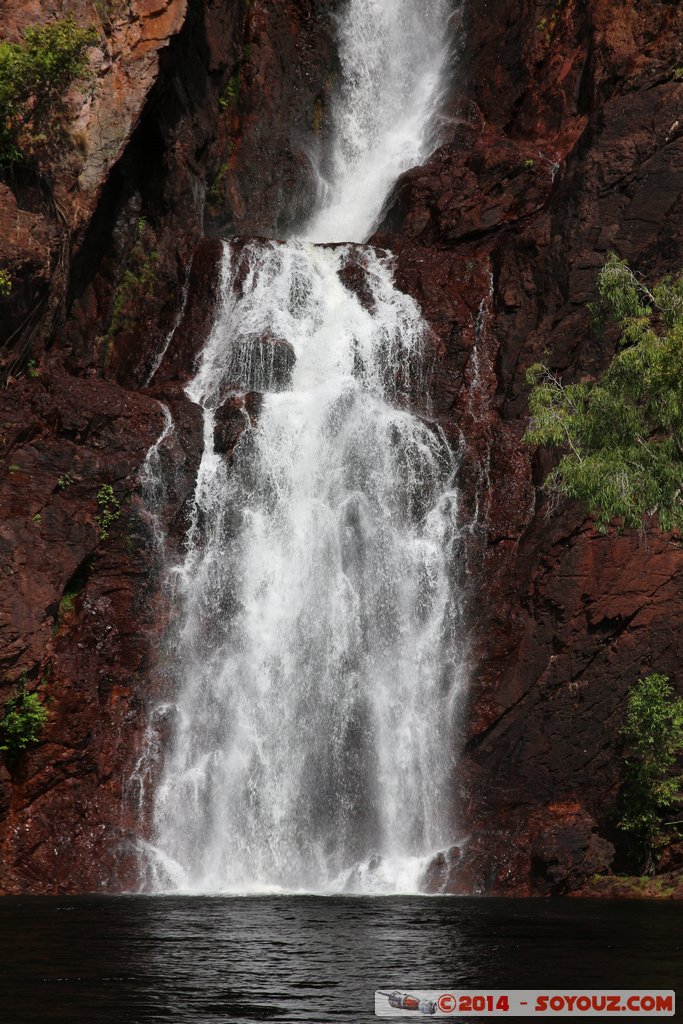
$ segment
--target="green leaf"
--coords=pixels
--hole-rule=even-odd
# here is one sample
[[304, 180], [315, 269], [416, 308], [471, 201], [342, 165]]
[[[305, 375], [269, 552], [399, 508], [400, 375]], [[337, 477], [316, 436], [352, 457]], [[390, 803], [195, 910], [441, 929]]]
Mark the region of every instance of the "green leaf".
[[5, 703], [3, 718], [0, 722], [0, 750], [5, 752], [9, 761], [13, 761], [25, 750], [38, 742], [49, 713], [37, 693], [26, 691], [23, 677], [16, 694]]
[[620, 326], [620, 348], [600, 380], [565, 385], [548, 367], [536, 364], [526, 374], [532, 388], [529, 399], [531, 419], [524, 441], [560, 449], [563, 455], [543, 486], [555, 498], [571, 498], [581, 503], [602, 531], [616, 520], [621, 528], [639, 528], [647, 516], [656, 515], [663, 530], [683, 530], [683, 275], [666, 277], [650, 290], [621, 259], [611, 253], [598, 281], [601, 315]]
[[26, 28], [21, 43], [0, 42], [0, 167], [21, 161], [42, 140], [55, 140], [59, 133], [65, 93], [77, 81], [86, 79], [90, 72], [87, 50], [99, 40], [95, 28], [80, 28], [70, 14], [66, 19], [52, 21], [42, 26]]
[[678, 759], [683, 752], [683, 698], [676, 697], [668, 678], [659, 674], [653, 674], [638, 681], [628, 696], [626, 720], [622, 732], [628, 747], [629, 754], [624, 766], [623, 784], [620, 798], [621, 815], [617, 825], [621, 830], [633, 836], [636, 846], [648, 857], [668, 840], [676, 837], [663, 832], [663, 817], [681, 803], [683, 778], [676, 769]]

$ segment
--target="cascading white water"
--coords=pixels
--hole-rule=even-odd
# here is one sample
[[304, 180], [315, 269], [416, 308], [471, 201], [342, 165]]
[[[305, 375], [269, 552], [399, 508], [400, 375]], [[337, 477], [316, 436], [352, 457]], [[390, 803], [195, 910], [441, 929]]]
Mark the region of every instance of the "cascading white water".
[[319, 204], [304, 232], [307, 238], [316, 242], [364, 241], [376, 227], [388, 194], [401, 173], [424, 162], [434, 148], [437, 136], [436, 116], [444, 87], [447, 56], [447, 0], [348, 0], [339, 24], [339, 50], [342, 78], [332, 109], [332, 148], [321, 170]]
[[[408, 402], [425, 402], [425, 324], [415, 301], [395, 288], [390, 256], [361, 246], [320, 247], [298, 240], [224, 246], [220, 306], [188, 395], [204, 410], [204, 445], [183, 563], [170, 568], [178, 610], [168, 652], [176, 692], [155, 713], [170, 734], [156, 786], [148, 861], [150, 888], [201, 891], [415, 891], [427, 856], [449, 842], [455, 710], [463, 660], [452, 566], [458, 525], [453, 456], [438, 431], [407, 410]], [[339, 128], [329, 194], [309, 226], [311, 239], [344, 233], [366, 237], [407, 152], [422, 154], [439, 92], [437, 69], [420, 70], [420, 62], [443, 50], [445, 7], [439, 0], [349, 0], [341, 26], [344, 79], [335, 114]], [[265, 394], [256, 421], [246, 428], [229, 464], [214, 446], [217, 412], [228, 396], [255, 389]], [[374, 175], [359, 210], [349, 181]], [[364, 279], [363, 298], [344, 282], [349, 266]], [[399, 161], [395, 145], [383, 150], [377, 132], [387, 141], [409, 134]], [[399, 68], [401, 56], [411, 55], [408, 100]], [[383, 111], [370, 114], [383, 75]]]

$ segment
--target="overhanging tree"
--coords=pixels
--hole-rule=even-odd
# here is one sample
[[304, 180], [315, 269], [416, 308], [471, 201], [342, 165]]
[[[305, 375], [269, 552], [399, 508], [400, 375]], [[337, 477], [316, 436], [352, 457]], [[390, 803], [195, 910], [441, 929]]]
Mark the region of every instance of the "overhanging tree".
[[585, 506], [602, 532], [617, 518], [623, 527], [639, 527], [646, 516], [656, 515], [663, 530], [680, 530], [683, 525], [683, 274], [667, 276], [651, 288], [638, 278], [625, 261], [611, 253], [599, 277], [600, 302], [591, 308], [594, 324], [617, 323], [620, 330], [620, 348], [600, 380], [566, 385], [544, 365], [537, 364], [529, 369], [531, 424], [524, 438], [528, 443], [548, 445], [564, 451], [560, 462], [550, 473], [544, 486], [550, 496], [576, 499]]
[[[603, 328], [609, 321], [618, 324], [619, 349], [600, 380], [566, 385], [545, 366], [538, 364], [529, 370], [531, 423], [524, 440], [562, 450], [562, 456], [543, 486], [554, 500], [564, 497], [579, 500], [603, 532], [616, 519], [622, 528], [638, 528], [647, 516], [657, 516], [661, 529], [680, 531], [683, 524], [683, 275], [669, 275], [650, 288], [616, 254], [610, 254], [598, 280], [600, 299], [591, 309], [594, 327]], [[653, 856], [669, 839], [663, 825], [664, 816], [681, 803], [681, 775], [675, 769], [683, 749], [683, 705], [665, 676], [654, 674], [638, 681], [628, 697], [624, 733], [628, 747], [620, 805], [619, 828], [630, 836], [635, 853], [650, 873], [653, 869]]]
[[26, 28], [21, 42], [15, 43], [0, 41], [0, 168], [21, 161], [38, 146], [56, 137], [60, 128], [65, 94], [74, 83], [87, 77], [89, 73], [88, 49], [97, 42], [98, 36], [94, 28], [81, 28], [70, 15], [63, 19], [51, 21], [44, 25]]

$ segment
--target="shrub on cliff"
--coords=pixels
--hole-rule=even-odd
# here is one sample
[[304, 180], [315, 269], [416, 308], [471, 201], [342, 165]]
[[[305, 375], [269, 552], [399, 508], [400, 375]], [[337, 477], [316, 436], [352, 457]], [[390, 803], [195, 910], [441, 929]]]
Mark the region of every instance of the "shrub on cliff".
[[104, 541], [108, 538], [110, 529], [113, 524], [121, 515], [121, 511], [120, 504], [113, 491], [111, 485], [107, 484], [102, 486], [98, 492], [97, 499], [99, 514], [96, 519], [99, 531], [100, 540]]
[[7, 761], [11, 763], [26, 749], [37, 742], [48, 717], [48, 711], [37, 693], [26, 691], [25, 681], [22, 677], [17, 693], [5, 703], [4, 715], [0, 723], [0, 751], [4, 751]]
[[545, 489], [556, 498], [562, 496], [579, 500], [596, 520], [597, 528], [604, 531], [612, 520], [619, 519], [624, 527], [639, 527], [645, 516], [657, 514], [662, 530], [681, 529], [683, 520], [683, 275], [666, 277], [650, 290], [615, 254], [611, 254], [599, 277], [600, 302], [590, 309], [595, 323], [617, 322], [620, 330], [620, 349], [600, 380], [566, 385], [540, 363], [529, 370], [531, 424], [524, 438], [528, 443], [549, 445], [565, 451], [561, 460], [545, 481]]
[[0, 42], [0, 166], [17, 162], [34, 151], [36, 147], [54, 138], [59, 126], [65, 94], [70, 86], [86, 77], [89, 71], [87, 51], [97, 40], [97, 32], [92, 28], [85, 29], [78, 26], [70, 14], [66, 19], [50, 22], [43, 26], [27, 28], [20, 43]]
[[621, 817], [617, 826], [630, 836], [637, 857], [642, 859], [649, 874], [653, 868], [653, 854], [674, 836], [664, 830], [663, 817], [679, 805], [683, 797], [682, 787], [683, 777], [674, 770], [677, 761], [683, 752], [683, 698], [676, 698], [667, 677], [656, 673], [638, 681], [628, 697], [626, 722], [622, 730], [628, 746], [628, 756], [625, 763], [624, 780], [620, 798]]

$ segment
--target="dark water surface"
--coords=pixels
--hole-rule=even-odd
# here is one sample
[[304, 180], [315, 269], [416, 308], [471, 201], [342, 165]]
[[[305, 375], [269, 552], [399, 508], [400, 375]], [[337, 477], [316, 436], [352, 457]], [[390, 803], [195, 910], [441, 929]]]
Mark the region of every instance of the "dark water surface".
[[0, 898], [0, 1020], [9, 1024], [96, 1024], [170, 1022], [200, 1024], [256, 1021], [364, 1024], [380, 1020], [374, 1016], [374, 989], [385, 986], [408, 988], [621, 988], [674, 988], [683, 978], [683, 907], [653, 902], [559, 901], [403, 897], [373, 898], [270, 897], [266, 898], [133, 897]]

